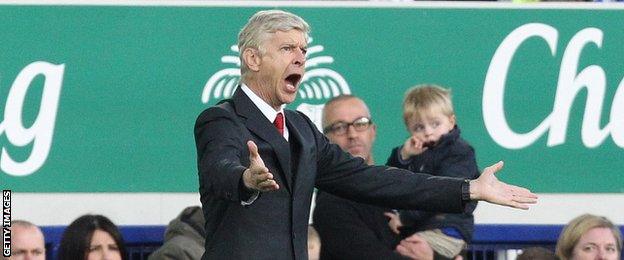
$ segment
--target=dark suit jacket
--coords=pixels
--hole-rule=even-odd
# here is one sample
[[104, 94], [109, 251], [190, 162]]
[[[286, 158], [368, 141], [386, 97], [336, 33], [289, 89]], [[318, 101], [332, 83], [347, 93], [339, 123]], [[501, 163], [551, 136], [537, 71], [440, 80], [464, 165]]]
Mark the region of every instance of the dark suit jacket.
[[[461, 187], [464, 180], [417, 174], [413, 174], [408, 171], [380, 166], [367, 166], [362, 159], [352, 157], [327, 140], [306, 116], [297, 111], [285, 110], [285, 117], [290, 136], [288, 143], [245, 94], [239, 88], [233, 95], [231, 102], [232, 112], [221, 106], [215, 106], [207, 109], [200, 114], [195, 124], [195, 136], [198, 153], [199, 189], [206, 222], [206, 251], [202, 259], [307, 259], [307, 228], [311, 199], [314, 187], [336, 195], [361, 202], [370, 203], [395, 208], [407, 208], [446, 212], [462, 212], [464, 203], [461, 198]], [[252, 205], [242, 206], [240, 201], [245, 192], [241, 187], [241, 175], [249, 165], [249, 153], [246, 143], [252, 139], [258, 146], [259, 154], [281, 188], [276, 191], [262, 193]]]
[[383, 212], [389, 212], [393, 210], [371, 205], [359, 203], [334, 196], [325, 192], [318, 192], [313, 217], [314, 226], [318, 232], [321, 239], [321, 247], [320, 260], [350, 260], [371, 259], [394, 260], [405, 260], [410, 258], [402, 256], [394, 251], [401, 238], [391, 230], [388, 224], [388, 219]]

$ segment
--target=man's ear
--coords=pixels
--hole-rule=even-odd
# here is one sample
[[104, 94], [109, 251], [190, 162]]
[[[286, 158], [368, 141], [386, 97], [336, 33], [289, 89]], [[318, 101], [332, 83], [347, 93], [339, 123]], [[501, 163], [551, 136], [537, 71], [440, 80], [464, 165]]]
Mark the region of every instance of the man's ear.
[[261, 61], [258, 50], [251, 48], [246, 48], [243, 52], [243, 58], [245, 63], [250, 70], [255, 72], [259, 71], [259, 69]]

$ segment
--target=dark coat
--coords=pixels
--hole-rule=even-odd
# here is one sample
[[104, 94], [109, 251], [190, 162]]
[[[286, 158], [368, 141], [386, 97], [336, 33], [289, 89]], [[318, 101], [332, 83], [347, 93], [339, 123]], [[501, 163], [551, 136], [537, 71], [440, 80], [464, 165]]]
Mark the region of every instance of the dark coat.
[[195, 260], [200, 258], [204, 252], [205, 233], [204, 226], [205, 220], [200, 206], [192, 206], [186, 208], [174, 219], [168, 225], [165, 233], [164, 244], [156, 251], [149, 255], [148, 260]]
[[[349, 199], [397, 208], [406, 208], [453, 212], [462, 212], [466, 203], [462, 199], [462, 186], [465, 182], [461, 179], [445, 178], [419, 174], [412, 174], [408, 171], [380, 166], [367, 166], [362, 158], [354, 158], [344, 152], [336, 144], [331, 144], [305, 115], [297, 111], [285, 110], [286, 125], [291, 138], [288, 143], [239, 87], [234, 94], [230, 103], [231, 108], [221, 105], [206, 109], [198, 117], [195, 126], [195, 136], [198, 158], [199, 191], [206, 223], [206, 251], [202, 259], [307, 259], [307, 231], [311, 199], [314, 187]], [[257, 200], [248, 206], [241, 205], [241, 198], [250, 197], [242, 187], [241, 175], [249, 165], [248, 140], [253, 140], [258, 147], [259, 154], [279, 185], [279, 190], [261, 193]]]
[[[437, 176], [442, 176], [469, 179], [477, 179], [480, 173], [477, 166], [474, 149], [464, 140], [460, 136], [460, 130], [456, 126], [452, 131], [447, 134], [442, 136], [438, 144], [419, 155], [411, 157], [408, 161], [404, 161], [400, 160], [400, 152], [401, 146], [393, 149], [391, 154], [387, 161], [387, 165], [409, 170], [413, 172], [425, 173]], [[454, 228], [458, 230], [465, 241], [470, 242], [472, 238], [474, 227], [474, 217], [472, 213], [476, 207], [477, 202], [470, 202], [467, 206], [466, 212], [459, 214], [446, 214], [437, 212], [425, 211], [401, 211], [401, 220], [405, 226], [401, 231], [404, 238], [416, 232], [426, 230], [446, 228]]]
[[315, 208], [313, 214], [313, 223], [321, 238], [321, 260], [377, 259], [392, 260], [401, 260], [410, 259], [395, 252], [395, 248], [400, 240], [398, 236], [391, 231], [388, 225], [388, 218], [384, 216], [384, 212], [392, 212], [390, 209], [355, 202], [337, 197], [324, 192], [318, 192]]

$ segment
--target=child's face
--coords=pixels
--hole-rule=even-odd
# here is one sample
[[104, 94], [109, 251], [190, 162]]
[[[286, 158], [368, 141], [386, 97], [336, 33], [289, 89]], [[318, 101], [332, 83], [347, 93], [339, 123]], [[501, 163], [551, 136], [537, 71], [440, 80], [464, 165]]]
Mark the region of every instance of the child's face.
[[455, 115], [448, 116], [436, 110], [430, 110], [415, 114], [413, 117], [408, 120], [408, 129], [412, 136], [419, 140], [423, 143], [423, 146], [436, 146], [442, 136], [450, 132], [455, 127]]

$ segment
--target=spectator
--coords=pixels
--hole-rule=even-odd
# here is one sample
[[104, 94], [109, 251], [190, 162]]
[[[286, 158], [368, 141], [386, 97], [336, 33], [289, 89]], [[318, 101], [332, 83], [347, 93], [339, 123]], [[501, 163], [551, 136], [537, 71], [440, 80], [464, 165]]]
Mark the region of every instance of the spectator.
[[622, 235], [620, 231], [611, 221], [604, 217], [587, 214], [583, 214], [570, 221], [563, 230], [557, 243], [556, 250], [556, 255], [562, 260], [578, 260], [593, 259], [616, 260], [620, 259], [622, 248]]
[[117, 227], [107, 217], [100, 215], [83, 215], [72, 222], [65, 230], [61, 239], [57, 260], [101, 260], [99, 259], [114, 260], [127, 259], [127, 253], [123, 239]]
[[205, 236], [204, 222], [205, 222], [201, 207], [197, 206], [186, 207], [174, 220], [170, 221], [166, 231], [163, 245], [149, 256], [149, 260], [159, 260], [164, 259], [169, 260], [193, 260], [200, 259], [205, 250], [204, 248]]
[[516, 259], [517, 260], [558, 260], [558, 259], [554, 253], [550, 250], [543, 247], [529, 247], [524, 249], [523, 249], [521, 255], [520, 253]]
[[[408, 259], [395, 251], [400, 238], [392, 232], [388, 225], [388, 220], [383, 214], [390, 209], [359, 203], [345, 199], [320, 191], [317, 196], [316, 206], [313, 215], [313, 222], [319, 232], [323, 245], [321, 249], [321, 259], [325, 260], [334, 259]], [[326, 103], [323, 111], [322, 122], [324, 132], [331, 142], [339, 145], [343, 150], [363, 159], [370, 165], [374, 165], [372, 149], [376, 134], [376, 126], [373, 122], [367, 105], [360, 99], [351, 95], [342, 95], [333, 98]]]
[[30, 222], [22, 220], [15, 220], [12, 221], [10, 230], [12, 235], [11, 248], [11, 255], [10, 260], [45, 260], [45, 245], [44, 236], [40, 228]]
[[[427, 173], [431, 175], [470, 179], [476, 179], [479, 175], [474, 149], [464, 140], [460, 136], [460, 130], [456, 123], [456, 118], [453, 107], [450, 90], [434, 85], [420, 85], [407, 90], [403, 105], [403, 116], [406, 127], [410, 135], [402, 146], [394, 148], [388, 160], [387, 165], [409, 170], [415, 172]], [[428, 242], [440, 259], [451, 259], [459, 255], [471, 239], [474, 227], [474, 218], [472, 213], [476, 207], [476, 201], [469, 202], [464, 213], [454, 214], [448, 214], [436, 212], [411, 210], [399, 212], [399, 217], [393, 216], [392, 227], [395, 232], [399, 232], [399, 227], [402, 236], [407, 237], [415, 233]]]

